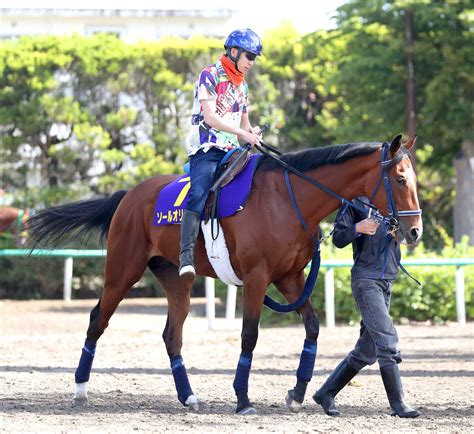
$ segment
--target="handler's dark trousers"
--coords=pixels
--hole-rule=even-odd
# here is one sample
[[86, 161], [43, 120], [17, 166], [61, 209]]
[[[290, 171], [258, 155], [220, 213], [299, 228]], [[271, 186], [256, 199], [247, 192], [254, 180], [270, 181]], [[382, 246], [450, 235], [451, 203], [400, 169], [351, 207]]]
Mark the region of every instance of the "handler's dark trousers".
[[360, 332], [360, 336], [354, 348], [348, 355], [346, 359], [350, 366], [357, 371], [378, 361], [381, 368], [401, 362], [402, 358], [398, 348], [398, 336], [392, 320], [389, 314], [390, 303], [392, 284], [391, 280], [360, 278], [358, 277], [352, 277], [352, 291], [362, 318]]

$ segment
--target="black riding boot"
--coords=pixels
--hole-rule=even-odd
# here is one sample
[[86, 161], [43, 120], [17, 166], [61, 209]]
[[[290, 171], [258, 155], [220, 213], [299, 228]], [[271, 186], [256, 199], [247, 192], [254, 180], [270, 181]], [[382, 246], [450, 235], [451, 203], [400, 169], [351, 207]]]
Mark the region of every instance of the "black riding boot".
[[317, 404], [321, 405], [326, 414], [330, 416], [339, 416], [340, 412], [336, 409], [334, 398], [342, 389], [359, 371], [350, 366], [345, 358], [336, 368], [328, 378], [321, 388], [313, 395], [313, 398]]
[[181, 278], [190, 279], [194, 278], [196, 273], [194, 265], [194, 247], [199, 232], [201, 219], [199, 214], [185, 209], [181, 225], [180, 258], [180, 263], [179, 274]]
[[389, 402], [393, 411], [392, 415], [397, 415], [403, 418], [414, 418], [420, 416], [421, 413], [417, 410], [410, 407], [404, 400], [404, 395], [401, 380], [399, 369], [397, 364], [393, 364], [380, 369], [382, 378]]

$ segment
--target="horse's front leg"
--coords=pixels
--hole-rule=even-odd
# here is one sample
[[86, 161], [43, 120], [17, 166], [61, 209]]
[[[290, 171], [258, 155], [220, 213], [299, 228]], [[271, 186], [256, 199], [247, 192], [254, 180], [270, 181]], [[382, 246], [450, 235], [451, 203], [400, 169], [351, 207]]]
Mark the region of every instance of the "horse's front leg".
[[237, 402], [236, 413], [242, 415], [256, 414], [257, 412], [250, 402], [248, 395], [248, 383], [254, 349], [257, 343], [260, 317], [262, 307], [267, 283], [262, 276], [250, 276], [244, 279], [243, 308], [243, 323], [241, 337], [241, 352], [237, 367], [233, 385], [237, 398]]
[[[286, 398], [286, 405], [290, 411], [296, 413], [300, 411], [305, 395], [308, 384], [312, 378], [317, 352], [317, 341], [319, 334], [319, 320], [309, 300], [297, 311], [302, 319], [305, 327], [306, 337], [300, 357], [299, 365], [296, 372], [297, 380], [295, 387], [288, 391]], [[291, 303], [298, 299], [304, 285], [305, 278], [303, 273], [298, 273], [298, 275], [283, 279], [275, 283], [277, 287], [287, 300]]]

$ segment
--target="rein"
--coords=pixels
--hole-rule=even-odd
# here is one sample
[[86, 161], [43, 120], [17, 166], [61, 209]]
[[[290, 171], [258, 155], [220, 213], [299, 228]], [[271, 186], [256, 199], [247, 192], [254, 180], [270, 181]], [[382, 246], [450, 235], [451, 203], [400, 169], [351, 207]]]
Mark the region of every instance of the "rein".
[[[361, 203], [361, 205], [345, 198], [319, 182], [301, 172], [288, 164], [276, 156], [269, 153], [266, 149], [273, 151], [273, 148], [261, 142], [261, 145], [254, 145], [260, 152], [272, 158], [286, 169], [284, 174], [287, 187], [292, 203], [294, 209], [304, 229], [308, 232], [315, 243], [315, 249], [312, 258], [310, 272], [306, 280], [304, 288], [298, 300], [293, 303], [285, 305], [279, 303], [275, 301], [269, 296], [265, 294], [264, 304], [273, 310], [282, 313], [290, 312], [298, 309], [304, 305], [311, 295], [313, 291], [318, 277], [321, 259], [320, 256], [320, 239], [311, 232], [298, 207], [291, 185], [288, 172], [293, 173], [341, 202], [342, 206], [351, 207], [363, 213], [369, 218], [373, 218], [387, 225], [389, 232], [399, 229], [399, 224], [398, 217], [419, 215], [423, 214], [421, 209], [413, 210], [406, 210], [398, 211], [393, 196], [388, 170], [393, 163], [393, 159], [387, 160], [388, 151], [390, 146], [386, 141], [382, 145], [381, 174], [370, 200], [374, 198], [383, 180], [388, 202], [389, 217], [384, 217], [372, 203], [363, 203], [358, 199], [355, 200]], [[419, 284], [421, 284], [407, 272], [401, 264], [399, 264], [401, 270]]]
[[310, 271], [306, 280], [303, 291], [297, 301], [286, 305], [276, 302], [269, 296], [265, 294], [264, 305], [279, 313], [286, 313], [294, 311], [302, 307], [311, 295], [315, 287], [320, 267], [321, 260], [320, 251], [320, 244], [321, 240], [312, 233], [304, 219], [298, 207], [291, 184], [287, 170], [285, 170], [285, 179], [292, 203], [294, 209], [304, 229], [308, 232], [315, 243], [315, 247], [311, 261]]

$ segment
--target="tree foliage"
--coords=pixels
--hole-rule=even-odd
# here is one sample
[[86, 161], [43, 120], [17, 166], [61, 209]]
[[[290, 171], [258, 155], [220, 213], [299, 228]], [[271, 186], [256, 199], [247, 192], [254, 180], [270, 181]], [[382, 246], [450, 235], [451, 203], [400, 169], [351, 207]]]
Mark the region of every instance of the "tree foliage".
[[338, 95], [342, 96], [340, 110], [334, 113], [341, 120], [336, 131], [336, 139], [345, 142], [354, 137], [358, 140], [373, 138], [386, 139], [399, 132], [406, 131], [407, 114], [405, 107], [407, 70], [406, 61], [406, 47], [404, 43], [405, 15], [410, 10], [413, 16], [413, 63], [415, 79], [415, 105], [418, 139], [417, 154], [420, 191], [423, 208], [430, 210], [425, 226], [425, 237], [431, 247], [442, 248], [442, 231], [453, 232], [452, 210], [455, 193], [454, 170], [452, 160], [461, 148], [463, 141], [472, 137], [472, 128], [474, 49], [472, 29], [473, 10], [465, 0], [437, 0], [428, 2], [423, 0], [351, 0], [337, 10], [338, 30], [347, 37], [347, 45], [339, 65], [339, 72], [333, 76]]
[[[452, 235], [452, 211], [455, 194], [453, 158], [471, 134], [474, 47], [471, 30], [473, 13], [466, 1], [350, 0], [337, 10], [337, 29], [300, 36], [289, 23], [264, 35], [264, 53], [247, 79], [251, 89], [251, 123], [272, 126], [265, 139], [286, 151], [330, 144], [366, 141], [388, 141], [397, 133], [406, 131], [406, 46], [404, 42], [404, 19], [407, 9], [413, 14], [414, 43], [415, 103], [418, 138], [417, 155], [421, 202], [425, 212], [425, 243], [430, 248], [442, 248], [445, 233]], [[179, 172], [186, 159], [183, 145], [188, 129], [194, 82], [201, 68], [215, 61], [222, 52], [222, 41], [199, 37], [187, 39], [165, 38], [159, 41], [128, 44], [110, 35], [80, 36], [69, 37], [39, 36], [0, 41], [0, 164], [2, 187], [15, 193], [18, 206], [41, 207], [131, 187], [143, 179], [162, 173]]]

